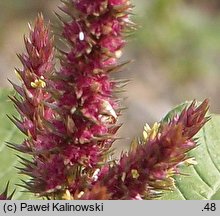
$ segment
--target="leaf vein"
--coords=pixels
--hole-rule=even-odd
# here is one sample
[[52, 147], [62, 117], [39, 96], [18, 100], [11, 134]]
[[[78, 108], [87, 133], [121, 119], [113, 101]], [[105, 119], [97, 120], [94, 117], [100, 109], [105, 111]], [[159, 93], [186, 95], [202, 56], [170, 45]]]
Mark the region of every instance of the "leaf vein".
[[213, 190], [212, 185], [207, 181], [205, 179], [202, 175], [200, 171], [199, 173], [199, 170], [195, 167], [197, 166], [192, 166], [195, 172], [199, 177], [202, 181], [203, 182], [212, 190]]
[[183, 197], [186, 201], [187, 199], [185, 195], [179, 186], [178, 181], [176, 181], [176, 184], [175, 182], [177, 190], [179, 191], [182, 197]]
[[211, 154], [210, 150], [208, 146], [207, 140], [205, 127], [203, 127], [203, 130], [202, 128], [204, 135], [204, 140], [207, 151], [212, 163], [213, 163], [213, 164], [218, 171], [220, 175], [220, 169], [214, 160]]

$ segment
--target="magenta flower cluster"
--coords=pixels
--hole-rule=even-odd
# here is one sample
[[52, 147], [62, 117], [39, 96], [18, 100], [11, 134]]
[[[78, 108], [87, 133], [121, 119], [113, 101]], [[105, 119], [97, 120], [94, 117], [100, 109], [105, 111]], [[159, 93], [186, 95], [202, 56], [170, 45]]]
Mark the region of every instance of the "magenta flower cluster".
[[136, 144], [135, 149], [132, 149], [128, 154], [124, 154], [116, 165], [112, 166], [106, 166], [100, 171], [97, 183], [103, 187], [104, 185], [111, 193], [111, 199], [151, 199], [156, 196], [157, 196], [161, 189], [166, 190], [172, 189], [174, 183], [173, 176], [179, 173], [179, 166], [182, 162], [193, 163], [186, 153], [190, 150], [196, 147], [196, 141], [192, 138], [198, 131], [210, 118], [205, 117], [208, 107], [208, 101], [206, 100], [198, 107], [195, 106], [195, 101], [187, 108], [184, 109], [181, 114], [176, 116], [168, 122], [161, 122], [158, 127], [149, 131], [149, 136], [139, 141], [141, 142]]
[[62, 9], [68, 16], [69, 20], [61, 23], [60, 27], [61, 31], [60, 39], [65, 41], [67, 49], [59, 52], [60, 68], [55, 71], [53, 56], [54, 56], [53, 41], [50, 37], [48, 28], [44, 24], [42, 16], [38, 17], [29, 37], [25, 39], [27, 53], [19, 56], [23, 65], [23, 70], [17, 70], [18, 75], [22, 81], [22, 86], [13, 85], [15, 89], [23, 99], [12, 98], [23, 119], [12, 119], [18, 127], [26, 134], [27, 138], [22, 145], [13, 146], [18, 150], [33, 155], [33, 162], [24, 160], [25, 166], [21, 171], [31, 176], [32, 180], [26, 183], [28, 190], [41, 195], [64, 194], [67, 190], [71, 192], [78, 188], [78, 178], [87, 177], [86, 183], [90, 182], [95, 171], [108, 161], [108, 153], [112, 144], [115, 139], [114, 135], [120, 126], [116, 124], [120, 110], [117, 98], [113, 96], [115, 90], [120, 86], [120, 82], [111, 80], [109, 74], [120, 66], [116, 61], [121, 55], [121, 50], [125, 44], [124, 35], [127, 29], [132, 25], [129, 19], [131, 5], [129, 1], [67, 1]]
[[116, 138], [115, 134], [120, 127], [117, 121], [121, 113], [121, 105], [116, 93], [126, 81], [117, 81], [110, 78], [111, 72], [118, 71], [124, 64], [119, 64], [118, 60], [122, 54], [122, 49], [126, 43], [125, 37], [135, 26], [130, 20], [132, 6], [129, 0], [67, 0], [61, 8], [65, 16], [58, 15], [60, 24], [58, 28], [59, 39], [62, 43], [61, 48], [56, 49], [60, 60], [56, 62], [53, 37], [51, 37], [49, 27], [45, 25], [42, 15], [38, 16], [33, 27], [30, 26], [30, 37], [25, 37], [26, 53], [19, 56], [24, 68], [16, 70], [18, 76], [21, 81], [21, 85], [11, 84], [20, 96], [11, 98], [21, 117], [20, 119], [15, 117], [10, 118], [27, 137], [21, 145], [9, 144], [13, 148], [30, 155], [31, 159], [22, 158], [21, 172], [31, 177], [30, 181], [24, 183], [23, 187], [38, 195], [53, 199], [145, 199], [155, 195], [154, 190], [165, 189], [173, 186], [172, 176], [178, 173], [178, 166], [187, 159], [186, 152], [196, 146], [193, 137], [207, 120], [205, 116], [208, 106], [207, 100], [197, 108], [194, 102], [179, 115], [171, 119], [169, 123], [162, 122], [156, 127], [145, 131], [145, 138], [135, 144], [130, 152], [122, 156], [118, 162], [111, 159], [111, 147]]

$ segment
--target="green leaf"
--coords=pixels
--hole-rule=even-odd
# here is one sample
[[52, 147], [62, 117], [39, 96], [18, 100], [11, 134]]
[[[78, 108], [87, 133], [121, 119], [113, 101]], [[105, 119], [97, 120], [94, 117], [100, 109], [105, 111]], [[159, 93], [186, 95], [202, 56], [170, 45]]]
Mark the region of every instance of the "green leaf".
[[[179, 175], [175, 177], [175, 182], [176, 186], [174, 191], [164, 193], [161, 199], [168, 200], [212, 200], [210, 199], [220, 200], [220, 115], [211, 115], [211, 119], [200, 131], [196, 136], [198, 139], [198, 144], [199, 144], [197, 148], [189, 152], [190, 157], [195, 157], [198, 164], [187, 167], [183, 166], [180, 172], [186, 175]], [[168, 119], [176, 113], [180, 112], [183, 108], [189, 104], [188, 102], [177, 107], [166, 116], [163, 120], [167, 121]]]
[[163, 122], [167, 122], [171, 119], [176, 115], [180, 113], [181, 113], [182, 110], [186, 107], [192, 103], [192, 101], [187, 101], [183, 103], [182, 103], [179, 105], [178, 105], [169, 112], [168, 113], [161, 121]]
[[19, 164], [19, 160], [15, 154], [19, 154], [19, 153], [10, 149], [6, 146], [5, 142], [22, 143], [24, 137], [19, 131], [7, 117], [6, 114], [11, 115], [16, 113], [14, 108], [12, 104], [8, 98], [8, 94], [13, 94], [4, 89], [5, 90], [0, 90], [0, 194], [4, 191], [8, 181], [10, 181], [9, 194], [15, 189], [17, 189], [13, 197], [13, 200], [38, 199], [31, 194], [26, 192], [22, 192], [24, 189], [20, 187], [16, 186], [16, 184], [22, 184], [21, 179], [27, 181], [28, 179], [27, 177], [20, 174], [18, 174], [18, 170], [14, 166], [22, 166]]

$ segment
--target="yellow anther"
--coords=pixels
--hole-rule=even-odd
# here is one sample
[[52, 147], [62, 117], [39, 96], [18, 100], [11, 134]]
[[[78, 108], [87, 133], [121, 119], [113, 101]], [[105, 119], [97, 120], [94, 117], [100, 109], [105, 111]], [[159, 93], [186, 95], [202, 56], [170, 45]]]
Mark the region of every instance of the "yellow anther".
[[105, 115], [111, 116], [115, 119], [117, 119], [117, 115], [115, 111], [109, 102], [104, 100], [102, 104], [102, 111], [101, 109], [102, 113], [103, 114], [107, 114]]
[[195, 158], [189, 158], [185, 160], [184, 163], [184, 164], [188, 166], [193, 165], [197, 165], [198, 163]]
[[132, 169], [131, 172], [132, 177], [135, 179], [137, 179], [139, 176], [139, 174], [137, 170], [136, 169]]
[[150, 138], [153, 139], [155, 138], [158, 133], [158, 132], [160, 125], [160, 124], [156, 122], [156, 124], [155, 122], [151, 130]]
[[131, 143], [130, 146], [130, 151], [132, 152], [136, 151], [137, 148], [139, 144], [137, 138], [134, 138]]
[[84, 194], [84, 192], [82, 191], [77, 195], [77, 199], [78, 197], [80, 199]]
[[151, 129], [147, 123], [144, 127], [143, 135], [144, 141], [146, 141], [150, 139], [154, 139], [157, 135], [159, 130], [160, 124], [156, 122], [156, 124], [155, 122], [153, 126]]
[[15, 70], [15, 73], [19, 80], [22, 81], [22, 77], [21, 76], [17, 70]]
[[120, 58], [122, 55], [122, 51], [121, 50], [117, 50], [115, 53], [115, 57], [118, 58]]
[[62, 197], [63, 200], [73, 200], [73, 197], [71, 195], [69, 190], [66, 190]]
[[172, 168], [168, 170], [166, 174], [166, 178], [170, 178], [171, 177], [175, 174], [176, 174], [176, 170]]
[[44, 81], [44, 77], [42, 76], [41, 75], [40, 79], [37, 79], [33, 82], [31, 82], [31, 86], [34, 88], [45, 88], [46, 86], [46, 82]]
[[126, 177], [126, 173], [124, 172], [123, 171], [121, 178], [121, 179], [124, 183]]
[[150, 135], [151, 130], [150, 126], [146, 123], [144, 127], [143, 136], [143, 137], [145, 141], [149, 138], [149, 133]]

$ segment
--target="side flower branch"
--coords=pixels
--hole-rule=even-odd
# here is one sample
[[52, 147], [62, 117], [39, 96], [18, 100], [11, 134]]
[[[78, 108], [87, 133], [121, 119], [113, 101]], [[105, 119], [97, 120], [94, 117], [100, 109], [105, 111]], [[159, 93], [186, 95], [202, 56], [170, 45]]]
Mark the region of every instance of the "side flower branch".
[[117, 164], [114, 164], [103, 167], [99, 174], [98, 180], [93, 184], [105, 188], [111, 199], [151, 199], [159, 195], [160, 192], [164, 190], [172, 190], [175, 183], [172, 177], [177, 174], [180, 174], [178, 166], [185, 162], [188, 164], [194, 163], [193, 158], [187, 157], [187, 152], [196, 147], [196, 141], [193, 137], [209, 119], [206, 115], [208, 108], [208, 102], [206, 99], [200, 106], [196, 107], [195, 101], [187, 108], [184, 109], [181, 114], [176, 116], [168, 122], [160, 122], [159, 124], [155, 124], [153, 128], [146, 126], [143, 134], [143, 138], [138, 141], [134, 141], [130, 152], [122, 156]]

